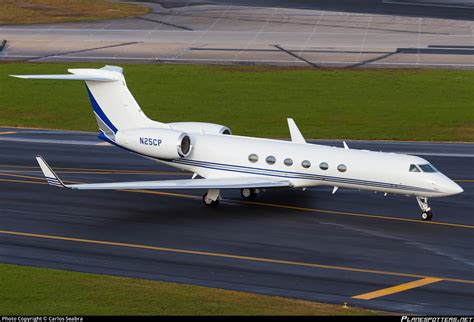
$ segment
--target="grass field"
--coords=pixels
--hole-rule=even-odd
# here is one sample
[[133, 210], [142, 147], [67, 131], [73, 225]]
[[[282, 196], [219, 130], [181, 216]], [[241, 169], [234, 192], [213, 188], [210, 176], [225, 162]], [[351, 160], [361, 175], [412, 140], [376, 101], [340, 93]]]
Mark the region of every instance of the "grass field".
[[77, 21], [104, 19], [121, 18], [131, 16], [142, 15], [148, 13], [149, 9], [141, 5], [118, 3], [102, 0], [0, 0], [0, 25], [24, 24], [58, 22]]
[[346, 309], [339, 305], [320, 304], [320, 303], [209, 288], [137, 279], [71, 272], [49, 269], [0, 264], [0, 311], [2, 315], [146, 315], [374, 315], [380, 313], [355, 307]]
[[[269, 137], [289, 137], [285, 117], [293, 117], [306, 138], [370, 139], [462, 141], [474, 141], [474, 72], [446, 70], [325, 70], [185, 65], [122, 65], [125, 69], [128, 86], [143, 109], [151, 118], [166, 122], [175, 121], [206, 121], [228, 125], [235, 134]], [[80, 82], [62, 81], [35, 81], [12, 78], [7, 74], [66, 73], [67, 67], [101, 67], [98, 63], [84, 64], [10, 63], [0, 65], [0, 125], [9, 126], [40, 127], [96, 131], [96, 125], [84, 87]]]

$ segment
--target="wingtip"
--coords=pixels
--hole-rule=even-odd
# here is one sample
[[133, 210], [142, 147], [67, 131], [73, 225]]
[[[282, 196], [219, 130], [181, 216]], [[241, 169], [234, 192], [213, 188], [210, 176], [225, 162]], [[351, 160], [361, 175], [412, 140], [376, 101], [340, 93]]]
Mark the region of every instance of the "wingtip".
[[36, 159], [44, 176], [48, 182], [48, 184], [58, 187], [66, 188], [64, 187], [66, 187], [61, 180], [55, 173], [43, 158], [39, 155], [38, 156], [37, 154]]
[[11, 77], [23, 79], [28, 79], [33, 78], [31, 77], [35, 75], [8, 75]]

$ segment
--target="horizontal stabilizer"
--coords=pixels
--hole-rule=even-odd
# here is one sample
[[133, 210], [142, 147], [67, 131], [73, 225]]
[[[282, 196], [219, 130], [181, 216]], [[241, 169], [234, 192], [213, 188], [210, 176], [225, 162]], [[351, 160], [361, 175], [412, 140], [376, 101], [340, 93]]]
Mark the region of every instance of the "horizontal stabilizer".
[[102, 81], [104, 82], [109, 81], [113, 81], [118, 80], [111, 76], [98, 75], [90, 74], [57, 74], [55, 75], [11, 75], [9, 76], [25, 79], [40, 79], [63, 80], [73, 80], [96, 81]]
[[123, 78], [123, 68], [116, 66], [111, 66], [107, 65], [99, 69], [67, 69], [72, 74], [40, 75], [10, 75], [10, 76], [19, 78], [28, 79], [41, 79], [64, 80], [72, 80], [95, 81], [99, 81], [104, 82], [122, 80]]
[[44, 160], [44, 159], [38, 155], [37, 160], [43, 172], [49, 183], [56, 186], [80, 190], [111, 190], [134, 189], [159, 190], [186, 189], [224, 189], [261, 188], [284, 187], [290, 187], [291, 183], [287, 180], [276, 180], [260, 178], [251, 178], [245, 177], [241, 178], [199, 179], [162, 180], [158, 181], [138, 181], [126, 182], [104, 183], [77, 184], [69, 185], [64, 185], [54, 172]]

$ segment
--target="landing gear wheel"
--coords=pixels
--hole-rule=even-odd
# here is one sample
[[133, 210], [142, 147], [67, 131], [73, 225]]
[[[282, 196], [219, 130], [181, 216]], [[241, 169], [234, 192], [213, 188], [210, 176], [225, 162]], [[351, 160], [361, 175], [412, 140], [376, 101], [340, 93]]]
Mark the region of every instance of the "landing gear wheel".
[[208, 195], [207, 193], [203, 195], [203, 203], [207, 206], [215, 206], [219, 204], [219, 200], [213, 200], [209, 198], [208, 199]]
[[243, 188], [242, 190], [241, 188], [241, 195], [243, 199], [248, 200], [252, 200], [256, 198], [257, 194], [256, 189], [247, 188]]
[[422, 212], [421, 216], [422, 220], [426, 221], [430, 221], [432, 219], [433, 215], [431, 211], [426, 211], [428, 212]]
[[431, 211], [430, 212], [431, 209], [428, 204], [428, 198], [424, 197], [416, 197], [417, 201], [420, 207], [422, 212], [421, 215], [421, 219], [425, 221], [429, 221], [432, 219], [433, 215]]

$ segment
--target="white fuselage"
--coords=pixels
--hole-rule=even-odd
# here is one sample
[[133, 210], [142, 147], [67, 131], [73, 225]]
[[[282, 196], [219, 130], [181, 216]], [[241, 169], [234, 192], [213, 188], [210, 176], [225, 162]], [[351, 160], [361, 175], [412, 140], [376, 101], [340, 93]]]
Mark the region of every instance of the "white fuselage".
[[349, 188], [415, 196], [422, 211], [422, 220], [430, 220], [432, 216], [427, 198], [458, 194], [464, 191], [461, 187], [437, 170], [425, 160], [416, 156], [351, 149], [307, 144], [293, 119], [287, 118], [291, 141], [274, 140], [230, 135], [230, 129], [224, 125], [198, 122], [163, 123], [151, 120], [145, 115], [127, 87], [122, 68], [117, 66], [105, 66], [99, 69], [69, 69], [70, 74], [60, 75], [13, 75], [25, 79], [85, 80], [88, 95], [99, 127], [99, 138], [118, 146], [163, 163], [198, 174], [205, 179], [122, 182], [65, 185], [48, 165], [42, 157], [38, 156], [37, 160], [45, 176], [50, 184], [62, 187], [81, 190], [104, 189], [208, 189], [202, 200], [207, 205], [216, 205], [219, 201], [221, 189], [241, 189], [242, 198], [255, 198], [257, 189], [290, 187], [301, 188], [315, 186], [331, 186], [335, 188]]
[[[205, 178], [264, 177], [287, 179], [291, 181], [293, 187], [330, 186], [426, 197], [439, 197], [458, 193], [463, 190], [455, 183], [440, 172], [427, 173], [423, 172], [409, 172], [410, 164], [418, 165], [429, 164], [426, 160], [415, 156], [392, 153], [375, 152], [365, 150], [349, 149], [311, 144], [303, 144], [286, 141], [227, 135], [220, 135], [189, 133], [194, 144], [189, 157], [167, 161], [159, 161], [174, 167], [193, 172]], [[272, 155], [275, 159], [275, 164], [269, 164], [265, 159]], [[251, 162], [248, 157], [253, 154], [259, 157], [257, 161]], [[287, 166], [284, 162], [285, 159], [291, 159], [292, 164]], [[346, 167], [346, 171], [342, 172], [337, 169], [342, 165]], [[303, 161], [309, 161], [310, 167], [303, 167]], [[326, 163], [329, 167], [321, 167], [321, 163]]]

